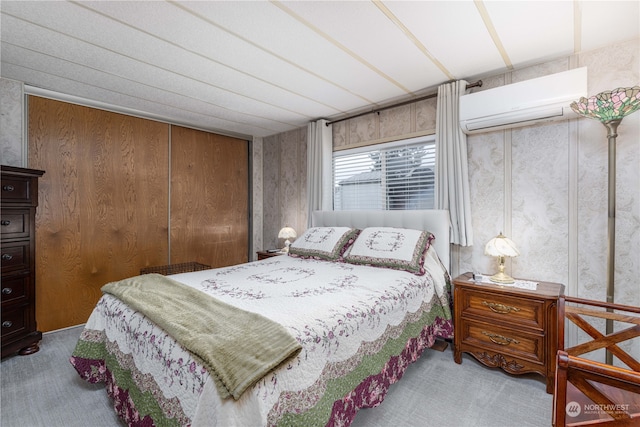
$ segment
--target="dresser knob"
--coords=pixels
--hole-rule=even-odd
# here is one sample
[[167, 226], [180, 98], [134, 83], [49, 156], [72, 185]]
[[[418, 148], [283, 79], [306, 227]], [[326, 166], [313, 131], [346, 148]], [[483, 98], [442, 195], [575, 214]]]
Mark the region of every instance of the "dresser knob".
[[7, 191], [10, 192], [15, 190], [14, 186], [10, 185], [5, 185], [2, 187], [3, 191]]
[[2, 289], [2, 294], [9, 295], [12, 293], [12, 288], [6, 287]]
[[12, 255], [8, 254], [2, 254], [1, 260], [2, 259], [3, 261], [7, 261], [12, 259], [13, 257]]
[[11, 221], [9, 220], [2, 220], [1, 222], [0, 220], [0, 224], [3, 226], [7, 226], [11, 224]]
[[2, 327], [6, 328], [10, 328], [12, 326], [12, 322], [7, 320], [7, 321], [2, 322]]

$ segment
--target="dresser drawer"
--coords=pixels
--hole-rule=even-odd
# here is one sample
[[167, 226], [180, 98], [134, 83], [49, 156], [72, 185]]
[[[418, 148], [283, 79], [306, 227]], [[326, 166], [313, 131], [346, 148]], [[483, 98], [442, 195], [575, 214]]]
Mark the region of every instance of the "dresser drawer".
[[28, 238], [30, 235], [30, 209], [3, 209], [0, 214], [0, 231], [2, 239], [19, 238]]
[[0, 324], [1, 338], [4, 341], [11, 338], [12, 336], [20, 334], [24, 332], [29, 324], [30, 311], [29, 306], [24, 306], [13, 309], [7, 310], [2, 310], [1, 320]]
[[460, 330], [463, 334], [461, 342], [475, 347], [497, 352], [507, 356], [523, 359], [537, 363], [544, 364], [544, 335], [524, 333], [524, 332], [500, 327], [492, 324], [479, 322], [467, 322], [463, 320]]
[[26, 300], [27, 299], [30, 287], [30, 275], [21, 275], [19, 276], [8, 276], [2, 277], [1, 289], [0, 293], [2, 305], [9, 304], [18, 303], [22, 300]]
[[5, 202], [14, 203], [31, 203], [32, 192], [31, 189], [31, 178], [27, 177], [22, 177], [16, 176], [12, 177], [2, 176], [2, 179], [0, 189], [0, 195], [4, 204]]
[[3, 243], [1, 249], [1, 268], [2, 274], [13, 271], [26, 270], [30, 269], [30, 241], [19, 241], [17, 242]]
[[498, 294], [490, 292], [474, 291], [467, 290], [463, 293], [462, 301], [458, 302], [462, 304], [462, 316], [473, 316], [477, 318], [488, 319], [494, 319], [504, 323], [504, 322], [526, 326], [540, 331], [544, 330], [544, 301], [521, 298], [503, 294]]

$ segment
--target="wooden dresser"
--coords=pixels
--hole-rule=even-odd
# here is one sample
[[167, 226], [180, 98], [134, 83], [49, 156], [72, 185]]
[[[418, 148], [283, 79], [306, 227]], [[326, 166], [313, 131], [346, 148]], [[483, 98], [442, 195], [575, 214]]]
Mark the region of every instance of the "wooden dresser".
[[1, 356], [3, 357], [17, 353], [25, 355], [37, 352], [42, 335], [37, 329], [35, 315], [35, 215], [38, 202], [38, 178], [43, 175], [44, 171], [7, 166], [1, 165], [1, 218], [0, 223], [1, 237]]
[[512, 374], [537, 373], [545, 377], [547, 393], [553, 393], [558, 328], [557, 324], [558, 312], [558, 299], [564, 292], [564, 286], [556, 283], [538, 282], [536, 290], [527, 290], [495, 284], [473, 282], [471, 273], [466, 273], [454, 279], [454, 343], [454, 359], [457, 364], [462, 362], [461, 354], [467, 351], [486, 366], [498, 367]]

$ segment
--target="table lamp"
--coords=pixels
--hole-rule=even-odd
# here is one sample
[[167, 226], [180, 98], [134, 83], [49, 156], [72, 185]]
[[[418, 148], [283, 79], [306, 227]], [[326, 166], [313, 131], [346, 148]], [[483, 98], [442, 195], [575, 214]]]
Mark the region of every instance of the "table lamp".
[[485, 247], [484, 255], [494, 256], [498, 257], [499, 267], [499, 272], [489, 278], [491, 281], [497, 283], [509, 284], [514, 283], [514, 279], [508, 275], [504, 273], [505, 265], [504, 267], [505, 257], [512, 257], [519, 256], [520, 254], [514, 242], [505, 236], [500, 231], [500, 234], [488, 242]]
[[292, 242], [288, 239], [294, 239], [298, 236], [297, 235], [294, 229], [288, 226], [286, 226], [280, 230], [278, 236], [279, 239], [285, 239], [284, 246], [284, 247], [281, 252], [288, 253], [289, 251], [289, 247], [291, 243]]

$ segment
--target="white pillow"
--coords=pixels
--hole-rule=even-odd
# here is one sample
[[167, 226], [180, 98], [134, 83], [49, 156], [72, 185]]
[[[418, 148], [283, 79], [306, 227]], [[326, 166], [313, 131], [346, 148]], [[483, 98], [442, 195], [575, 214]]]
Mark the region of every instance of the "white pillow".
[[345, 255], [345, 262], [405, 270], [418, 275], [424, 275], [424, 255], [434, 237], [429, 231], [388, 227], [369, 227], [361, 231], [356, 240]]
[[347, 227], [313, 227], [308, 229], [289, 246], [289, 255], [306, 258], [313, 258], [329, 260], [340, 260], [347, 247], [352, 243], [358, 234], [359, 230]]

